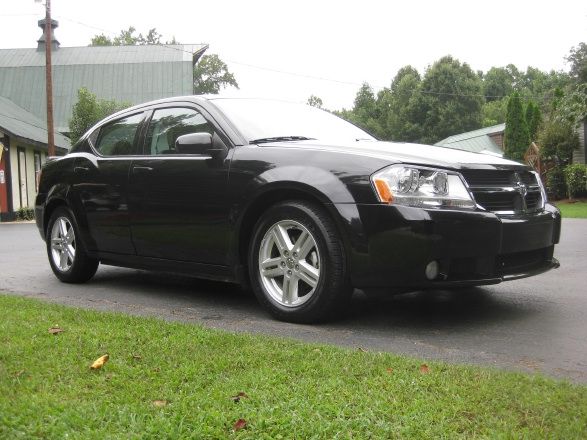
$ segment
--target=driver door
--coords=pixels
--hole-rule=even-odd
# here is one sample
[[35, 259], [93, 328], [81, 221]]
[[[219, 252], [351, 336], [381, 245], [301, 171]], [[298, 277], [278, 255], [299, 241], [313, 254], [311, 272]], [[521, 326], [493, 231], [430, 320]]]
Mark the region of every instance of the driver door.
[[179, 136], [191, 133], [209, 133], [226, 148], [227, 144], [220, 139], [222, 135], [203, 110], [191, 107], [165, 107], [154, 109], [145, 131], [142, 155], [134, 160], [131, 165], [129, 181], [129, 193], [131, 234], [138, 256], [221, 265], [227, 265], [229, 223], [228, 219], [229, 207], [226, 194], [228, 173], [229, 155], [214, 158], [207, 154], [190, 154], [176, 149], [176, 141]]

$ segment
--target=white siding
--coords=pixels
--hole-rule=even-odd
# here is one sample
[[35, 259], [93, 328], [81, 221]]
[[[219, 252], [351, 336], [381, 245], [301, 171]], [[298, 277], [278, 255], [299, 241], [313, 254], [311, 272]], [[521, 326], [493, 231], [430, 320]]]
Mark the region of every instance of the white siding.
[[580, 125], [577, 131], [580, 141], [580, 147], [574, 151], [573, 156], [573, 163], [579, 163], [586, 164], [586, 143], [587, 141], [586, 136], [587, 124], [587, 120], [584, 120]]
[[[13, 210], [16, 212], [20, 207], [25, 207], [33, 208], [35, 203], [36, 191], [34, 161], [34, 153], [41, 150], [35, 147], [10, 139], [10, 174], [12, 185], [12, 190]], [[21, 188], [19, 178], [20, 177], [19, 170], [20, 165], [19, 160], [19, 148], [24, 149], [24, 157], [26, 165], [25, 177], [26, 193], [26, 197], [24, 193], [23, 202], [21, 206]], [[43, 162], [46, 155], [41, 152], [41, 158]]]

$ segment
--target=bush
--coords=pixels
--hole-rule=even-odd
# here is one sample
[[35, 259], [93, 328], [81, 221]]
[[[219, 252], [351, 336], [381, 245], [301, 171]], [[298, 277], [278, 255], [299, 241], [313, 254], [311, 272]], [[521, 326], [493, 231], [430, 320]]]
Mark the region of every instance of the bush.
[[35, 214], [34, 209], [30, 208], [24, 208], [20, 207], [16, 212], [16, 219], [18, 220], [22, 220], [26, 221], [35, 219]]
[[569, 198], [579, 197], [587, 194], [587, 166], [582, 164], [572, 164], [564, 168], [564, 175], [568, 194]]
[[565, 197], [567, 193], [567, 189], [564, 172], [561, 167], [555, 167], [547, 172], [546, 179], [546, 187], [549, 197], [555, 200], [561, 199]]

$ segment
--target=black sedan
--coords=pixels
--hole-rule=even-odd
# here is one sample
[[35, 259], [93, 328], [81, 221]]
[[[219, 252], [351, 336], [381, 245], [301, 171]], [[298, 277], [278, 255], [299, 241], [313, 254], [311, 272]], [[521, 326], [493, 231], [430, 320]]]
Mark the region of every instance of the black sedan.
[[433, 146], [379, 142], [357, 127], [329, 113], [306, 105], [266, 100], [192, 96], [161, 100], [139, 105], [110, 116], [89, 130], [66, 156], [49, 161], [43, 169], [35, 208], [37, 225], [45, 242], [52, 271], [63, 282], [79, 283], [91, 279], [100, 264], [173, 272], [250, 285], [261, 303], [278, 319], [311, 323], [326, 318], [346, 303], [354, 288], [420, 289], [492, 284], [537, 274], [559, 266], [552, 253], [560, 235], [560, 213], [548, 202], [539, 176], [525, 165], [496, 157]]

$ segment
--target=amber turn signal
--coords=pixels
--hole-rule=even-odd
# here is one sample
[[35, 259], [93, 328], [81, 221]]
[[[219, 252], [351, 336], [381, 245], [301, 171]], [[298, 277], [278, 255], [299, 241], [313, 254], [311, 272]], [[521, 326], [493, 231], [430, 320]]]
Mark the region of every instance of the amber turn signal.
[[388, 203], [388, 204], [392, 202], [393, 200], [393, 196], [390, 189], [388, 185], [384, 180], [380, 179], [375, 179], [374, 182], [377, 192], [381, 202]]

